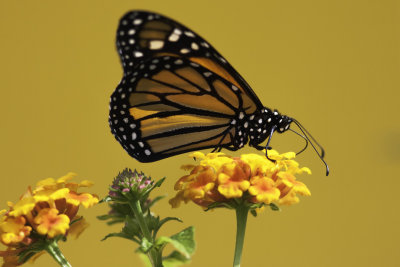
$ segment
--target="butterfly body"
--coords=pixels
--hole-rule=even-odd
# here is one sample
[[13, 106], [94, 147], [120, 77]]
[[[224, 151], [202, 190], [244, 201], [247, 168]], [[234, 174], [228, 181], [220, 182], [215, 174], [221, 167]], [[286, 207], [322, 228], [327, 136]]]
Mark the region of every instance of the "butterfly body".
[[189, 29], [175, 21], [155, 13], [143, 11], [132, 11], [121, 18], [117, 33], [117, 47], [124, 70], [123, 78], [111, 96], [109, 123], [114, 136], [131, 156], [142, 162], [151, 162], [190, 151], [208, 148], [236, 150], [247, 144], [257, 148], [275, 131], [282, 133], [288, 130], [292, 119], [264, 106], [250, 87], [229, 63], [205, 40]]

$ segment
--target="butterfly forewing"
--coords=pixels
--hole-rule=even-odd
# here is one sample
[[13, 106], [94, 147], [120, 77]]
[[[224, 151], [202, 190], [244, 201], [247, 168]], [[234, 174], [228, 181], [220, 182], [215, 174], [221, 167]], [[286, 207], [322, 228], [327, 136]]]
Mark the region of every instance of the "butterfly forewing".
[[211, 45], [196, 33], [179, 23], [171, 19], [159, 14], [143, 11], [134, 11], [126, 13], [121, 19], [117, 32], [117, 46], [125, 73], [129, 73], [135, 65], [139, 65], [140, 61], [147, 59], [165, 55], [178, 56], [189, 58], [193, 61], [217, 73], [228, 80], [252, 99], [259, 109], [263, 107], [260, 101], [250, 87], [240, 75]]

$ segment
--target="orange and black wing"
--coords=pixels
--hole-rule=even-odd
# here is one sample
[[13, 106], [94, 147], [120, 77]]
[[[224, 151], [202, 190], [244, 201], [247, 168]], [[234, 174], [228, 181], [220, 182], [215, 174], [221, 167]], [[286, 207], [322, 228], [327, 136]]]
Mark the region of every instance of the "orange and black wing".
[[150, 162], [186, 152], [206, 148], [220, 148], [237, 149], [247, 142], [236, 124], [243, 114], [250, 115], [262, 108], [260, 101], [244, 80], [216, 50], [199, 36], [179, 23], [158, 14], [141, 11], [128, 12], [121, 20], [117, 34], [117, 45], [124, 71], [123, 78], [111, 97], [109, 122], [113, 134], [130, 155], [143, 162]]

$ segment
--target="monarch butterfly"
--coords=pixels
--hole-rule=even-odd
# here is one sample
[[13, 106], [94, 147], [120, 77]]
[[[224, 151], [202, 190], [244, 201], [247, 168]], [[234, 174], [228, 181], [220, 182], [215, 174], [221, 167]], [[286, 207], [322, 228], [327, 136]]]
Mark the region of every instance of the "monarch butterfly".
[[[302, 134], [295, 132], [306, 140], [306, 148], [309, 141], [326, 166], [328, 175], [329, 170], [324, 160], [324, 150], [298, 121], [264, 106], [247, 83], [222, 55], [200, 36], [176, 21], [156, 13], [141, 11], [130, 11], [121, 18], [117, 32], [116, 42], [124, 73], [121, 81], [111, 96], [110, 105], [109, 124], [115, 137], [131, 156], [142, 162], [152, 162], [186, 152], [207, 148], [236, 150], [248, 143], [258, 149], [270, 149], [269, 144], [274, 131], [281, 133], [288, 131], [292, 121], [298, 126]], [[267, 146], [259, 146], [268, 138]], [[321, 152], [317, 150], [311, 140], [320, 148]]]

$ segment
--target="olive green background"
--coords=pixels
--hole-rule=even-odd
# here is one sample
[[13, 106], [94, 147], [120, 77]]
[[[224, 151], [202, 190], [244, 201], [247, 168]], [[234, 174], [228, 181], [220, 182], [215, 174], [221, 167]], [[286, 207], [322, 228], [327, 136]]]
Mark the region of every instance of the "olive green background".
[[[309, 187], [313, 195], [290, 207], [283, 207], [281, 212], [266, 211], [257, 218], [249, 217], [242, 266], [399, 266], [399, 244], [400, 230], [399, 200], [400, 125], [398, 118], [400, 75], [400, 5], [398, 1], [304, 0], [270, 1], [82, 1], [13, 1], [0, 0], [0, 101], [1, 127], [0, 136], [1, 188], [0, 203], [5, 209], [7, 200], [16, 201], [28, 186], [43, 178], [61, 176], [70, 171], [78, 172], [80, 179], [90, 179], [96, 183], [90, 190], [104, 197], [113, 177], [125, 167], [137, 168], [156, 178], [167, 177], [166, 183], [153, 194], [174, 196], [173, 183], [185, 173], [178, 166], [192, 161], [186, 154], [148, 164], [139, 163], [128, 156], [111, 134], [107, 122], [109, 97], [123, 75], [115, 49], [114, 38], [119, 18], [128, 10], [143, 9], [160, 12], [181, 22], [201, 35], [219, 50], [245, 78], [265, 105], [297, 119], [307, 127], [326, 149], [331, 175], [325, 178], [323, 165], [311, 149], [300, 155], [297, 161], [313, 170], [313, 175], [301, 178]], [[153, 210], [163, 216], [176, 216], [183, 219], [184, 223], [170, 222], [161, 233], [170, 235], [190, 225], [196, 226], [197, 251], [190, 266], [232, 266], [235, 226], [234, 211], [222, 210], [206, 213], [192, 203], [172, 211], [166, 199]], [[94, 217], [107, 211], [106, 205], [99, 205], [89, 210], [81, 210], [92, 226], [79, 238], [60, 245], [73, 266], [142, 266], [135, 252], [136, 244], [117, 238], [99, 242], [105, 234], [119, 228], [109, 227]], [[291, 132], [283, 135], [274, 135], [272, 146], [282, 152], [300, 150], [305, 143]], [[36, 266], [57, 266], [46, 254], [37, 261]], [[256, 152], [247, 148], [239, 152]]]

